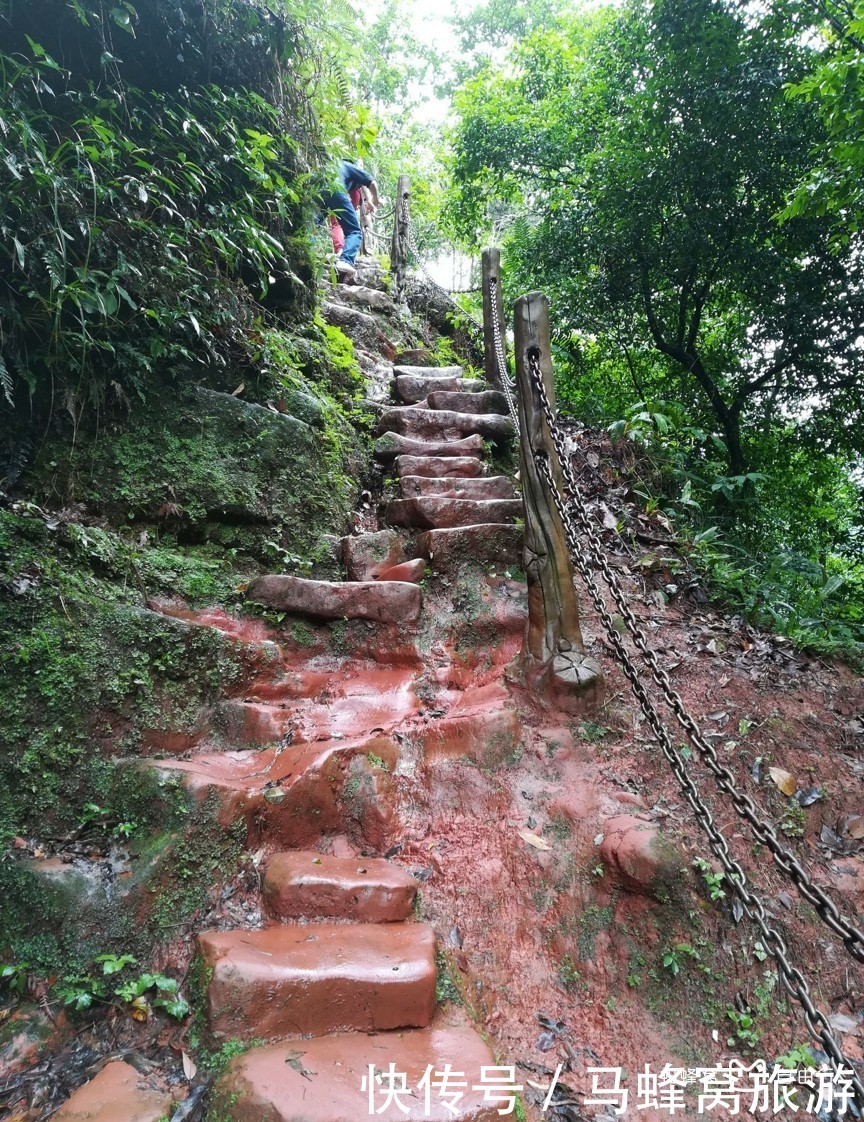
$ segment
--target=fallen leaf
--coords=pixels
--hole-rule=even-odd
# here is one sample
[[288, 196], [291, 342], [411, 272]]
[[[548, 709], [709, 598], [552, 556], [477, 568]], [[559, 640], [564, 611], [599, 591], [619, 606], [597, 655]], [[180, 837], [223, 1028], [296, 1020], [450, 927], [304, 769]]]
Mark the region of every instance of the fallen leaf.
[[521, 830], [517, 833], [527, 844], [541, 851], [549, 851], [553, 848], [545, 839], [527, 830]]
[[736, 898], [732, 903], [732, 907], [733, 917], [736, 924], [740, 922], [744, 915], [744, 909], [742, 903]]
[[245, 389], [245, 382], [241, 382], [232, 392], [232, 396], [237, 396], [242, 393]]
[[795, 791], [795, 798], [801, 807], [807, 807], [822, 799], [823, 795], [822, 789], [818, 787], [812, 787], [805, 789]]
[[790, 773], [781, 768], [775, 767], [768, 768], [770, 777], [781, 792], [790, 797], [794, 795], [797, 788], [797, 779]]
[[306, 1068], [302, 1062], [303, 1052], [291, 1052], [286, 1056], [285, 1063], [289, 1065], [303, 1077], [309, 1079], [317, 1073]]
[[197, 1066], [193, 1059], [184, 1051], [182, 1054], [182, 1063], [184, 1074], [190, 1083], [194, 1078], [197, 1072]]
[[791, 911], [793, 907], [793, 900], [789, 893], [785, 891], [781, 891], [777, 897], [778, 900], [786, 909]]
[[864, 839], [864, 817], [858, 816], [851, 819], [847, 824], [845, 833], [850, 837], [856, 840]]

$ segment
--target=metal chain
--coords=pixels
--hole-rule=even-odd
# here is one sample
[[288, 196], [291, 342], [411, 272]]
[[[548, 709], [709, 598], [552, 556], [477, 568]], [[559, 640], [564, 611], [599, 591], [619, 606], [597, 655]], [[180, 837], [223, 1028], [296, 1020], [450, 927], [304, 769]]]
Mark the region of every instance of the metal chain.
[[513, 392], [516, 384], [515, 379], [511, 379], [507, 365], [501, 327], [498, 316], [496, 293], [497, 278], [490, 278], [490, 303], [493, 341], [493, 345], [499, 374], [499, 380], [506, 399], [509, 411], [517, 432], [519, 431], [519, 420], [518, 411]]
[[408, 245], [416, 260], [417, 266], [427, 281], [444, 294], [446, 299], [459, 314], [467, 320], [467, 325], [472, 334], [483, 336], [483, 325], [473, 316], [464, 309], [453, 297], [451, 293], [434, 279], [422, 263], [419, 249], [417, 245], [407, 199], [404, 199], [402, 216], [407, 226]]
[[672, 771], [708, 840], [709, 847], [724, 869], [730, 886], [738, 898], [745, 913], [758, 928], [765, 948], [775, 960], [783, 987], [802, 1007], [806, 1026], [812, 1037], [820, 1042], [836, 1074], [842, 1079], [848, 1078], [854, 1089], [860, 1106], [864, 1107], [864, 1086], [836, 1041], [826, 1016], [814, 1005], [806, 978], [789, 961], [787, 948], [781, 934], [770, 925], [762, 902], [748, 887], [745, 871], [731, 853], [726, 838], [717, 826], [682, 758], [673, 746], [670, 736], [627, 651], [602, 598], [591, 567], [584, 553], [568, 509], [554, 480], [547, 452], [535, 451], [534, 457], [539, 473], [543, 476], [561, 520], [573, 560], [605, 629], [608, 640]]
[[842, 941], [849, 954], [859, 962], [864, 962], [864, 934], [841, 914], [835, 902], [814, 882], [795, 856], [777, 837], [772, 827], [761, 815], [751, 798], [737, 788], [733, 774], [720, 760], [714, 747], [704, 736], [685, 706], [680, 695], [672, 686], [667, 673], [660, 665], [656, 653], [649, 646], [614, 572], [608, 564], [595, 524], [590, 518], [569, 460], [563, 434], [552, 412], [540, 371], [539, 361], [529, 359], [529, 369], [540, 399], [569, 493], [581, 528], [589, 543], [592, 564], [600, 570], [635, 644], [667, 703], [723, 792], [729, 796], [738, 815], [749, 824], [758, 840], [768, 847], [778, 867], [795, 885], [799, 892], [816, 910], [821, 919]]

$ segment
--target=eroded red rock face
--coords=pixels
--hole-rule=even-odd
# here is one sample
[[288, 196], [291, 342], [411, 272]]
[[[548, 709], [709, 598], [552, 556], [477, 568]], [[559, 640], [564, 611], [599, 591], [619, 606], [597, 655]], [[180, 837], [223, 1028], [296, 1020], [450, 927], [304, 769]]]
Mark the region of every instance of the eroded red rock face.
[[263, 892], [265, 906], [272, 917], [279, 919], [303, 918], [314, 919], [329, 918], [350, 920], [365, 923], [390, 923], [410, 919], [418, 882], [403, 870], [389, 862], [372, 858], [361, 859], [332, 857], [309, 851], [276, 853], [269, 861], [264, 878]]
[[432, 929], [423, 924], [341, 924], [319, 923], [301, 926], [287, 925], [251, 931], [208, 932], [199, 936], [199, 949], [213, 973], [208, 989], [209, 1021], [213, 1032], [225, 1036], [274, 1038], [299, 1033], [317, 1035], [347, 1031], [366, 1032], [429, 1025], [435, 1007], [435, 938]]
[[141, 1076], [130, 1064], [120, 1061], [109, 1062], [89, 1083], [82, 1086], [52, 1117], [59, 1122], [158, 1122], [166, 1116], [174, 1095], [159, 1083], [158, 1078]]

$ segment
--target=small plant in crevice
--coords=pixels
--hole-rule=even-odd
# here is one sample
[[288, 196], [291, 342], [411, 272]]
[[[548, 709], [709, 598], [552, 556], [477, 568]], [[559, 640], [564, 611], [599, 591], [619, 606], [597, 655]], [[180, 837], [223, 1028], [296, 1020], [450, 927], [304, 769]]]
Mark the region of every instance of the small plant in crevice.
[[722, 886], [726, 879], [725, 873], [715, 871], [709, 862], [703, 858], [693, 858], [692, 865], [701, 875], [711, 900], [716, 902], [726, 898], [726, 892]]
[[115, 1005], [126, 1009], [135, 1020], [146, 1021], [154, 1010], [162, 1009], [175, 1019], [183, 1019], [190, 1010], [189, 1004], [179, 989], [179, 981], [161, 973], [142, 972], [136, 976], [130, 969], [138, 964], [133, 955], [102, 954], [94, 957], [87, 972], [63, 976], [51, 989], [62, 1003], [77, 1014], [100, 1005]]

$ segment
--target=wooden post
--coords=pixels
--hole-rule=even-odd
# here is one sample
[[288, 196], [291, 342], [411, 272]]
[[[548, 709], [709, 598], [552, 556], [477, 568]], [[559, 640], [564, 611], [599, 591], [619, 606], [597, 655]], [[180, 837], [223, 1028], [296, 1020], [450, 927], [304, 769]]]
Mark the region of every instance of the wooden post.
[[561, 473], [539, 397], [529, 373], [529, 354], [537, 354], [546, 391], [554, 413], [556, 402], [550, 352], [549, 311], [546, 296], [535, 292], [519, 298], [515, 305], [514, 335], [520, 435], [520, 470], [525, 522], [524, 563], [528, 581], [528, 621], [518, 668], [524, 684], [568, 712], [581, 712], [601, 699], [603, 682], [599, 663], [585, 654], [573, 578], [574, 574], [561, 519], [534, 460], [534, 451], [548, 452], [553, 476], [560, 487]]
[[406, 278], [409, 238], [410, 176], [400, 175], [398, 180], [396, 194], [393, 233], [391, 241], [390, 267], [394, 283], [393, 295], [397, 303], [403, 302]]
[[500, 281], [500, 250], [490, 247], [482, 251], [482, 290], [484, 337], [484, 361], [485, 379], [490, 385], [499, 390], [503, 389], [494, 340], [494, 321], [493, 314], [497, 314], [497, 321], [501, 335], [502, 350], [506, 353], [505, 324], [503, 298]]

